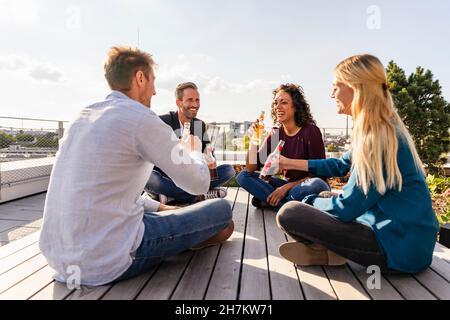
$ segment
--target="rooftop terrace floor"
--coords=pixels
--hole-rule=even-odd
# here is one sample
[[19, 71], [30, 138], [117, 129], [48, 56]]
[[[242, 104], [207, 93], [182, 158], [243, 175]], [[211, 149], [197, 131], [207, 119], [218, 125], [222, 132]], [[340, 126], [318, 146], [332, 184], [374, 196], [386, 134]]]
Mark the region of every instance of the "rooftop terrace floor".
[[[96, 287], [83, 287], [77, 290], [71, 290], [64, 284], [56, 282], [52, 279], [53, 272], [38, 249], [39, 226], [45, 198], [43, 194], [0, 205], [1, 240], [3, 245], [0, 249], [0, 299], [123, 299], [220, 300], [268, 300], [272, 299], [299, 300], [339, 300], [370, 299], [381, 300], [450, 299], [450, 250], [436, 243], [432, 266], [422, 274], [381, 276], [381, 289], [368, 289], [367, 282], [369, 275], [363, 267], [351, 262], [341, 267], [309, 267], [297, 268], [278, 254], [278, 246], [289, 238], [276, 226], [274, 211], [255, 209], [249, 202], [251, 196], [243, 189], [229, 188], [227, 198], [233, 207], [235, 231], [231, 238], [221, 245], [194, 252], [188, 251], [168, 259], [141, 276], [111, 285]], [[31, 233], [25, 236], [19, 231], [25, 228]]]

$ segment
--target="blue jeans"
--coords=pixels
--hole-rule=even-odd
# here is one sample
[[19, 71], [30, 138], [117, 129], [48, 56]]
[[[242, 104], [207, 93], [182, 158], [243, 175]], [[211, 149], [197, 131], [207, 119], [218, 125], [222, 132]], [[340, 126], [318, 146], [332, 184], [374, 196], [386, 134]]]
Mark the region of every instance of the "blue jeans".
[[[259, 200], [266, 203], [269, 196], [276, 189], [288, 183], [286, 180], [273, 177], [267, 182], [259, 178], [259, 173], [255, 172], [241, 171], [236, 178], [240, 186], [242, 187]], [[312, 194], [318, 194], [323, 191], [330, 191], [329, 185], [323, 180], [319, 178], [308, 178], [303, 182], [291, 189], [284, 199], [283, 198], [275, 209], [278, 211], [285, 203], [293, 200], [302, 201], [305, 196]]]
[[143, 217], [145, 228], [143, 239], [134, 256], [132, 265], [115, 281], [119, 281], [131, 278], [145, 272], [166, 258], [189, 249], [195, 245], [200, 243], [210, 238], [229, 225], [232, 219], [232, 211], [229, 202], [224, 199], [211, 199], [186, 207], [174, 210], [156, 213], [150, 212], [146, 212]]
[[[186, 203], [192, 203], [196, 201], [196, 196], [188, 193], [182, 189], [177, 186], [172, 180], [172, 179], [163, 174], [158, 171], [153, 170], [149, 179], [145, 187], [145, 190], [151, 193], [156, 195], [163, 194], [169, 197], [174, 198], [177, 202]], [[219, 165], [217, 169], [219, 179], [217, 180], [211, 181], [210, 188], [214, 188], [219, 187], [223, 185], [235, 176], [235, 171], [231, 165]]]

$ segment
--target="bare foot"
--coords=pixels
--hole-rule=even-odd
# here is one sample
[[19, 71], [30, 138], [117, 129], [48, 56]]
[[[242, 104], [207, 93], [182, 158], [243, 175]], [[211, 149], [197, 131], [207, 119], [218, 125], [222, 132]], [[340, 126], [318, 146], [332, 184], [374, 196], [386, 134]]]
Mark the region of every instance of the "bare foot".
[[229, 225], [212, 237], [199, 244], [192, 247], [191, 249], [194, 250], [199, 250], [207, 247], [216, 245], [221, 243], [227, 240], [232, 234], [234, 230], [234, 223], [232, 220]]

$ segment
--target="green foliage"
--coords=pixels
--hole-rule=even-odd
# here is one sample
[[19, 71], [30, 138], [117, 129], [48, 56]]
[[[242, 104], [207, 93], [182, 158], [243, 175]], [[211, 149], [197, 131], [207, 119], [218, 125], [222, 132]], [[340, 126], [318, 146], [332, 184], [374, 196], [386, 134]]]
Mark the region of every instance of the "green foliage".
[[339, 151], [337, 147], [333, 144], [329, 144], [327, 147], [327, 151], [330, 152], [337, 152]]
[[433, 195], [441, 194], [445, 192], [446, 190], [450, 188], [450, 177], [437, 177], [433, 175], [428, 175], [426, 179], [430, 192]]
[[33, 135], [29, 134], [17, 134], [16, 137], [15, 137], [18, 142], [33, 142], [35, 138], [34, 137]]
[[433, 202], [433, 207], [436, 212], [439, 223], [443, 225], [450, 222], [450, 197], [443, 195], [446, 190], [450, 189], [450, 177], [437, 177], [432, 175], [428, 175], [426, 179], [432, 198]]
[[430, 173], [438, 173], [443, 164], [446, 162], [446, 154], [450, 149], [450, 104], [442, 97], [442, 89], [438, 80], [434, 80], [432, 72], [429, 70], [425, 71], [422, 67], [417, 67], [416, 72], [407, 77], [405, 73], [395, 62], [391, 61], [388, 66], [387, 70], [389, 87], [400, 116], [411, 133], [420, 157]]
[[58, 140], [53, 137], [43, 136], [45, 137], [37, 137], [36, 143], [33, 144], [33, 147], [48, 148], [58, 148]]
[[4, 132], [0, 132], [0, 149], [3, 148], [8, 148], [11, 144], [15, 142], [16, 140], [13, 136]]

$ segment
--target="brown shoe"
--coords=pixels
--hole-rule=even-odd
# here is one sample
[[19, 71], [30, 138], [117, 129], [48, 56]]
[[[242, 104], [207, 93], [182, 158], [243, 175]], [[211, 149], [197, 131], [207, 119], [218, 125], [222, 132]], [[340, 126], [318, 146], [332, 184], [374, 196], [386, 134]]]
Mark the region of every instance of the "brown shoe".
[[225, 241], [231, 236], [234, 231], [234, 223], [232, 220], [229, 225], [221, 231], [212, 237], [203, 242], [192, 247], [191, 250], [192, 250], [196, 251], [201, 249], [219, 244]]
[[299, 242], [291, 241], [280, 245], [279, 250], [281, 256], [299, 266], [312, 266], [319, 265], [338, 266], [346, 264], [346, 259], [333, 252], [322, 246], [317, 244], [311, 244], [307, 245]]

